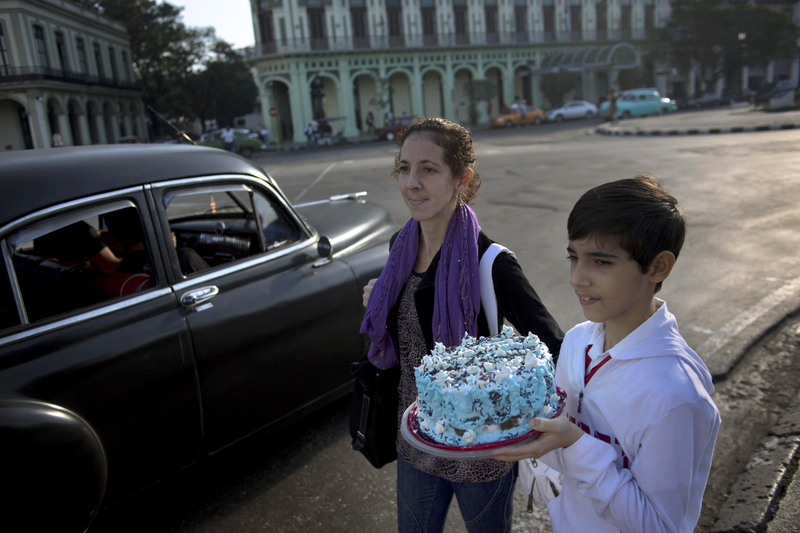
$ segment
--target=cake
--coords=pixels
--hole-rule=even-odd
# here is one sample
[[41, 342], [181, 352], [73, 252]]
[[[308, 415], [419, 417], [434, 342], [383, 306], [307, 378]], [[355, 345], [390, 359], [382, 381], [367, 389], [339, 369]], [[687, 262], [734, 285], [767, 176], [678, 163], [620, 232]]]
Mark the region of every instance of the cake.
[[533, 417], [551, 418], [561, 405], [561, 399], [556, 391], [552, 358], [547, 347], [532, 333], [524, 337], [515, 334], [512, 328], [504, 326], [502, 332], [497, 336], [476, 338], [466, 335], [459, 346], [447, 349], [440, 342], [436, 344], [430, 355], [424, 356], [415, 373], [418, 396], [415, 415], [422, 438], [448, 446], [463, 446], [497, 442], [515, 438], [532, 431], [527, 423]]

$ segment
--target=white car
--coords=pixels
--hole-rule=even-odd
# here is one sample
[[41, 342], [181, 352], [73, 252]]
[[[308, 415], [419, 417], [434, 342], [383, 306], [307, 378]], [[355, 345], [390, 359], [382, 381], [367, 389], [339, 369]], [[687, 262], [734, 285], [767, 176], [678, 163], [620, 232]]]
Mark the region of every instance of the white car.
[[590, 119], [598, 114], [597, 106], [589, 102], [582, 100], [573, 100], [565, 103], [560, 107], [546, 111], [547, 120], [551, 121], [560, 122], [564, 120], [585, 118]]

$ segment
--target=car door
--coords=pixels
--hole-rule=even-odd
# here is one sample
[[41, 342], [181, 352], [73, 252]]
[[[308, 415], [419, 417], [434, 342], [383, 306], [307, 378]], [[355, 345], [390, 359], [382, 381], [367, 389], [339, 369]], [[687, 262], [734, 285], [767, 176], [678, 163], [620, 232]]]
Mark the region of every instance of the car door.
[[[360, 289], [350, 268], [342, 261], [321, 259], [317, 251], [318, 236], [298, 218], [279, 192], [263, 180], [244, 177], [217, 177], [157, 185], [153, 190], [165, 232], [175, 232], [175, 247], [169, 251], [173, 266], [173, 287], [191, 332], [203, 405], [206, 450], [214, 451], [261, 428], [301, 414], [303, 410], [346, 392], [350, 386], [349, 364], [360, 355], [362, 348], [358, 325], [360, 321]], [[180, 269], [179, 250], [191, 248], [206, 264], [202, 269], [189, 272]]]
[[[106, 502], [110, 502], [192, 462], [199, 454], [201, 433], [200, 408], [189, 333], [161, 265], [158, 241], [142, 186], [52, 206], [0, 228], [6, 292], [0, 307], [0, 361], [0, 407], [16, 401], [22, 412], [53, 411], [52, 418], [39, 418], [36, 426], [44, 439], [27, 443], [30, 426], [14, 437], [21, 448], [15, 454], [14, 462], [34, 484], [71, 494], [70, 512], [86, 512], [78, 503], [89, 486], [100, 482], [84, 480], [94, 467], [83, 463], [95, 435], [98, 443], [95, 463], [107, 467]], [[111, 234], [105, 221], [124, 216], [132, 224]], [[40, 504], [68, 523], [66, 517], [44, 497]], [[65, 436], [64, 424], [72, 425], [81, 437], [78, 442]], [[6, 467], [4, 480], [24, 492]], [[122, 246], [120, 239], [124, 232], [138, 245]], [[36, 473], [40, 465], [53, 465], [39, 479]], [[118, 260], [123, 261], [111, 267], [100, 258]], [[0, 408], [0, 427], [8, 422]], [[75, 471], [59, 478], [75, 464]], [[27, 497], [35, 499], [39, 489]]]
[[574, 119], [579, 118], [583, 116], [583, 107], [580, 103], [576, 102], [572, 102], [566, 105], [565, 112], [565, 117], [569, 119]]

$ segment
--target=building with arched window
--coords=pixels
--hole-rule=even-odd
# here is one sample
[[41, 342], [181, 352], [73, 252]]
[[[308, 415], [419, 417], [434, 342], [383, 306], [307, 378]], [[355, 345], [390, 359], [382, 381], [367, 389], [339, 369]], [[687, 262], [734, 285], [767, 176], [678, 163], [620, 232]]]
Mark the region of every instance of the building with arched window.
[[[550, 105], [540, 88], [543, 64], [552, 56], [570, 54], [583, 50], [607, 49], [625, 41], [633, 51], [647, 41], [654, 27], [663, 25], [668, 15], [668, 2], [662, 0], [251, 0], [256, 45], [243, 51], [253, 67], [265, 121], [269, 121], [268, 109], [277, 109], [277, 134], [301, 143], [305, 124], [315, 118], [344, 116], [338, 123], [348, 138], [366, 131], [366, 115], [372, 111], [378, 127], [391, 117], [424, 115], [442, 116], [458, 122], [487, 123], [490, 114], [520, 101], [546, 108]], [[584, 73], [572, 96], [597, 102], [614, 86], [619, 69], [631, 67], [609, 61]], [[476, 90], [488, 84], [495, 87], [489, 92]]]
[[61, 0], [13, 0], [0, 3], [0, 150], [111, 143], [136, 140], [148, 140], [140, 89], [132, 73], [130, 40], [124, 27], [115, 21]]
[[[684, 74], [655, 64], [643, 51], [652, 41], [654, 30], [664, 26], [671, 14], [669, 0], [250, 0], [256, 45], [242, 51], [250, 63], [259, 89], [264, 123], [270, 125], [269, 108], [276, 109], [277, 135], [303, 143], [303, 129], [310, 120], [325, 117], [343, 117], [335, 122], [348, 138], [367, 131], [366, 117], [371, 111], [379, 128], [390, 116], [442, 116], [458, 122], [487, 123], [490, 114], [520, 101], [547, 109], [551, 105], [541, 90], [541, 77], [551, 72], [570, 71], [580, 75], [580, 81], [568, 96], [598, 103], [611, 89], [619, 89], [619, 72], [647, 63], [648, 79], [664, 95], [681, 98], [707, 90], [723, 92], [726, 80], [720, 80], [715, 87], [703, 87], [696, 69]], [[743, 69], [741, 88], [787, 77], [797, 82], [798, 60], [775, 61], [759, 69]], [[789, 0], [776, 8], [788, 9], [795, 21], [800, 21], [800, 2]], [[495, 88], [491, 92], [476, 90], [488, 84]], [[739, 80], [728, 80], [729, 86], [740, 85]]]

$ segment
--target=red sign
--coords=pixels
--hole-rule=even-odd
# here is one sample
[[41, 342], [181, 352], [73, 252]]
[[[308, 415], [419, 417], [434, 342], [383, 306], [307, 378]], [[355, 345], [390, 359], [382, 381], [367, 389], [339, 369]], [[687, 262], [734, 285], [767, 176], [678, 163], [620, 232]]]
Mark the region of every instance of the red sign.
[[270, 116], [274, 116], [273, 117], [277, 115], [277, 109], [273, 107], [274, 108], [270, 108], [269, 111]]

